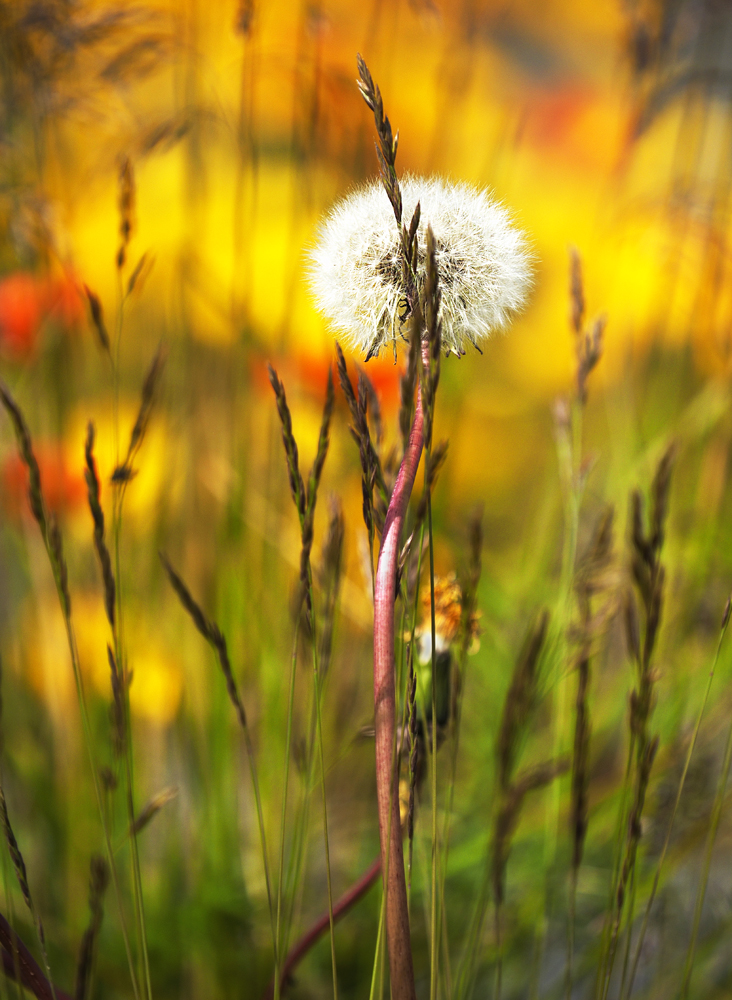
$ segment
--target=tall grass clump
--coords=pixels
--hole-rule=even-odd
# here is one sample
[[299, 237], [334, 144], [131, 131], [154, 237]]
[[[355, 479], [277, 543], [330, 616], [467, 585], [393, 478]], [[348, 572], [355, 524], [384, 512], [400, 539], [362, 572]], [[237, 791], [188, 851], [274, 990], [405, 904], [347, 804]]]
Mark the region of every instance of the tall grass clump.
[[[557, 398], [552, 407], [525, 399], [502, 366], [512, 339], [499, 340], [532, 295], [538, 256], [511, 213], [482, 187], [400, 170], [406, 157], [376, 81], [360, 55], [349, 95], [374, 133], [378, 178], [357, 183], [316, 222], [315, 201], [328, 155], [320, 104], [323, 12], [307, 9], [298, 36], [297, 98], [289, 152], [298, 162], [288, 246], [312, 208], [313, 236], [303, 271], [316, 309], [336, 339], [318, 359], [283, 348], [300, 317], [296, 291], [282, 306], [271, 287], [271, 329], [258, 328], [249, 281], [272, 265], [246, 243], [259, 198], [273, 247], [278, 217], [259, 158], [274, 155], [254, 140], [256, 69], [243, 67], [237, 129], [235, 276], [229, 304], [202, 279], [207, 142], [226, 116], [181, 111], [107, 162], [113, 211], [108, 280], [74, 278], [75, 302], [94, 339], [52, 344], [23, 368], [6, 354], [6, 291], [0, 272], [0, 394], [9, 453], [0, 457], [4, 521], [0, 527], [2, 652], [0, 819], [5, 843], [0, 930], [0, 998], [74, 999], [326, 995], [400, 1000], [716, 998], [727, 987], [725, 890], [727, 784], [732, 763], [727, 634], [730, 619], [728, 537], [729, 371], [703, 379], [686, 354], [641, 347], [618, 375], [620, 320], [593, 313], [594, 281], [606, 262], [570, 249], [565, 372], [541, 372]], [[140, 307], [154, 256], [135, 251], [154, 147], [187, 146], [188, 249]], [[108, 56], [126, 11], [82, 19], [49, 3], [25, 5], [22, 25], [0, 2], [0, 21], [44, 63], [39, 41], [64, 28], [69, 54], [101, 38]], [[81, 507], [62, 504], [45, 442], [56, 423], [72, 441], [66, 487]], [[38, 678], [45, 642], [51, 646], [55, 681], [70, 667], [71, 703], [43, 704]], [[246, 58], [259, 59], [259, 7], [244, 3], [235, 20]], [[113, 58], [156, 60], [168, 39], [162, 28]], [[187, 95], [201, 86], [192, 35], [181, 57]], [[461, 114], [454, 91], [437, 113], [438, 146], [448, 149], [449, 117]], [[47, 588], [65, 645], [47, 643]], [[524, 344], [516, 355], [524, 369], [544, 366]], [[172, 320], [161, 307], [169, 280], [176, 293]], [[55, 397], [33, 390], [43, 374]], [[78, 768], [75, 727], [88, 767]], [[201, 314], [213, 328], [199, 341]]]

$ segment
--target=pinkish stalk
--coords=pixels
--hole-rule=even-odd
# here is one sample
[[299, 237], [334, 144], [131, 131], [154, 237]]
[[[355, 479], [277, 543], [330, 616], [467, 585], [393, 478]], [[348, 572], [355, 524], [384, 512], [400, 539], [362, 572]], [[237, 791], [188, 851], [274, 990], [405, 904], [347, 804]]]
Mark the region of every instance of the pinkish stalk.
[[416, 1000], [397, 782], [393, 767], [396, 712], [394, 651], [396, 582], [400, 537], [423, 445], [423, 413], [421, 392], [418, 384], [415, 413], [409, 439], [386, 515], [376, 575], [374, 603], [374, 679], [376, 774], [382, 868], [386, 901], [386, 928], [389, 957], [392, 1000]]

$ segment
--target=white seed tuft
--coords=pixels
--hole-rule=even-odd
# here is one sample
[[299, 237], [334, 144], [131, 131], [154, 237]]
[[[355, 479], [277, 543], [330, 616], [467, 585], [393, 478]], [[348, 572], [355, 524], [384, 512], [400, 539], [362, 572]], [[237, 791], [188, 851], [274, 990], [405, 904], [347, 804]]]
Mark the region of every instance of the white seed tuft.
[[[418, 200], [420, 207], [418, 280], [424, 279], [424, 255], [427, 225], [433, 229], [441, 293], [442, 344], [447, 353], [463, 354], [468, 341], [477, 347], [479, 341], [504, 328], [524, 303], [532, 283], [531, 254], [524, 235], [513, 226], [508, 212], [485, 192], [463, 183], [452, 184], [438, 177], [420, 178], [407, 175], [402, 179], [403, 221], [408, 227]], [[406, 300], [401, 268], [400, 239], [393, 211], [380, 182], [370, 182], [336, 204], [321, 225], [317, 241], [310, 254], [309, 279], [318, 309], [355, 350], [372, 355], [388, 342], [407, 337]]]

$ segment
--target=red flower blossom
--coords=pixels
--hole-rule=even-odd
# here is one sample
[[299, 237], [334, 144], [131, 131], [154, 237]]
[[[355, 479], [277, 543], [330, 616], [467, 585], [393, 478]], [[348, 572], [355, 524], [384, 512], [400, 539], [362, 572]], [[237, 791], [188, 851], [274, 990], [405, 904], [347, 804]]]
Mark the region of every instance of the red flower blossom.
[[79, 285], [71, 273], [65, 273], [61, 276], [50, 278], [46, 281], [43, 295], [45, 311], [56, 323], [65, 329], [76, 329], [82, 322], [85, 315], [85, 302], [80, 292]]
[[14, 357], [27, 356], [34, 351], [42, 318], [42, 289], [35, 277], [27, 272], [15, 272], [0, 280], [0, 349]]
[[43, 279], [27, 272], [17, 271], [0, 279], [0, 351], [16, 360], [31, 355], [37, 346], [39, 333], [44, 320], [49, 318], [56, 324], [66, 330], [76, 328], [84, 318], [84, 304], [76, 281], [70, 273]]

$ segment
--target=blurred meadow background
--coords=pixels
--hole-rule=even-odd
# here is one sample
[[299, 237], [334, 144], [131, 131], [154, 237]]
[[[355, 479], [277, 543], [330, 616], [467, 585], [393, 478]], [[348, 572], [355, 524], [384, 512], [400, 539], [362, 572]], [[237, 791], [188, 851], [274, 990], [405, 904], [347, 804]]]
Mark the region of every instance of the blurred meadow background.
[[[660, 458], [675, 445], [662, 559], [666, 572], [661, 624], [653, 659], [650, 731], [660, 739], [644, 802], [638, 849], [609, 997], [628, 991], [619, 974], [634, 952], [732, 586], [731, 379], [732, 6], [722, 0], [506, 0], [149, 1], [0, 0], [0, 372], [31, 429], [47, 509], [59, 518], [97, 778], [119, 872], [118, 894], [108, 889], [96, 950], [93, 996], [132, 997], [119, 900], [140, 982], [144, 965], [135, 916], [142, 886], [151, 993], [159, 998], [260, 997], [273, 972], [270, 918], [247, 751], [215, 657], [173, 594], [157, 555], [163, 549], [226, 639], [256, 758], [271, 869], [276, 882], [286, 754], [292, 761], [285, 827], [290, 943], [327, 907], [319, 781], [312, 778], [312, 667], [301, 635], [291, 747], [286, 724], [301, 541], [266, 363], [274, 364], [286, 388], [303, 471], [314, 459], [334, 341], [308, 295], [307, 256], [323, 212], [358, 183], [378, 174], [372, 120], [356, 88], [355, 52], [366, 58], [400, 139], [397, 169], [489, 187], [530, 237], [536, 280], [530, 303], [508, 334], [442, 366], [434, 435], [450, 444], [433, 499], [436, 573], [465, 573], [471, 512], [484, 508], [479, 643], [465, 662], [457, 773], [451, 780], [448, 748], [439, 753], [441, 821], [451, 801], [438, 996], [462, 996], [456, 969], [474, 931], [473, 996], [492, 996], [498, 947], [493, 920], [473, 916], [495, 855], [496, 745], [514, 664], [542, 608], [551, 612], [549, 645], [520, 759], [526, 766], [573, 753], [578, 648], [591, 652], [587, 840], [576, 878], [573, 997], [597, 996], [595, 972], [624, 826], [618, 819], [629, 741], [629, 694], [638, 682], [626, 633], [633, 579], [629, 497], [636, 488], [647, 498]], [[0, 418], [0, 659], [2, 663], [2, 785], [57, 982], [70, 992], [89, 912], [89, 863], [105, 847], [64, 620], [9, 419]], [[333, 643], [321, 699], [333, 892], [339, 897], [379, 854], [373, 757], [372, 607], [359, 461], [339, 387], [317, 508], [313, 560], [320, 609], [332, 614]], [[689, 996], [732, 997], [732, 821], [723, 810], [707, 880], [704, 844], [721, 775], [732, 704], [732, 655], [723, 644], [639, 956], [632, 995], [667, 998], [679, 994], [700, 884], [707, 884]], [[563, 997], [572, 875], [571, 774], [527, 796], [508, 857], [503, 908], [503, 997]], [[110, 733], [110, 635], [84, 476], [87, 421], [96, 425], [95, 457], [109, 533], [120, 488], [109, 483], [136, 420], [144, 377], [161, 343], [167, 357], [120, 520], [118, 589], [123, 613], [135, 815], [152, 801], [154, 814], [129, 850], [122, 761]], [[381, 900], [378, 886], [335, 929], [340, 997], [369, 995]], [[416, 820], [411, 905], [418, 995], [429, 995], [429, 790], [425, 784]], [[597, 616], [582, 618], [581, 571], [598, 524], [611, 507], [616, 515]], [[398, 444], [399, 364], [387, 353], [363, 366], [376, 389], [384, 425], [384, 453]], [[327, 934], [301, 964], [287, 995], [303, 998], [333, 995]], [[0, 908], [33, 950], [35, 933], [7, 855]], [[579, 397], [577, 343], [603, 315], [602, 354]], [[570, 292], [571, 247], [580, 255], [583, 291]], [[343, 515], [342, 555], [334, 570], [332, 535]]]

